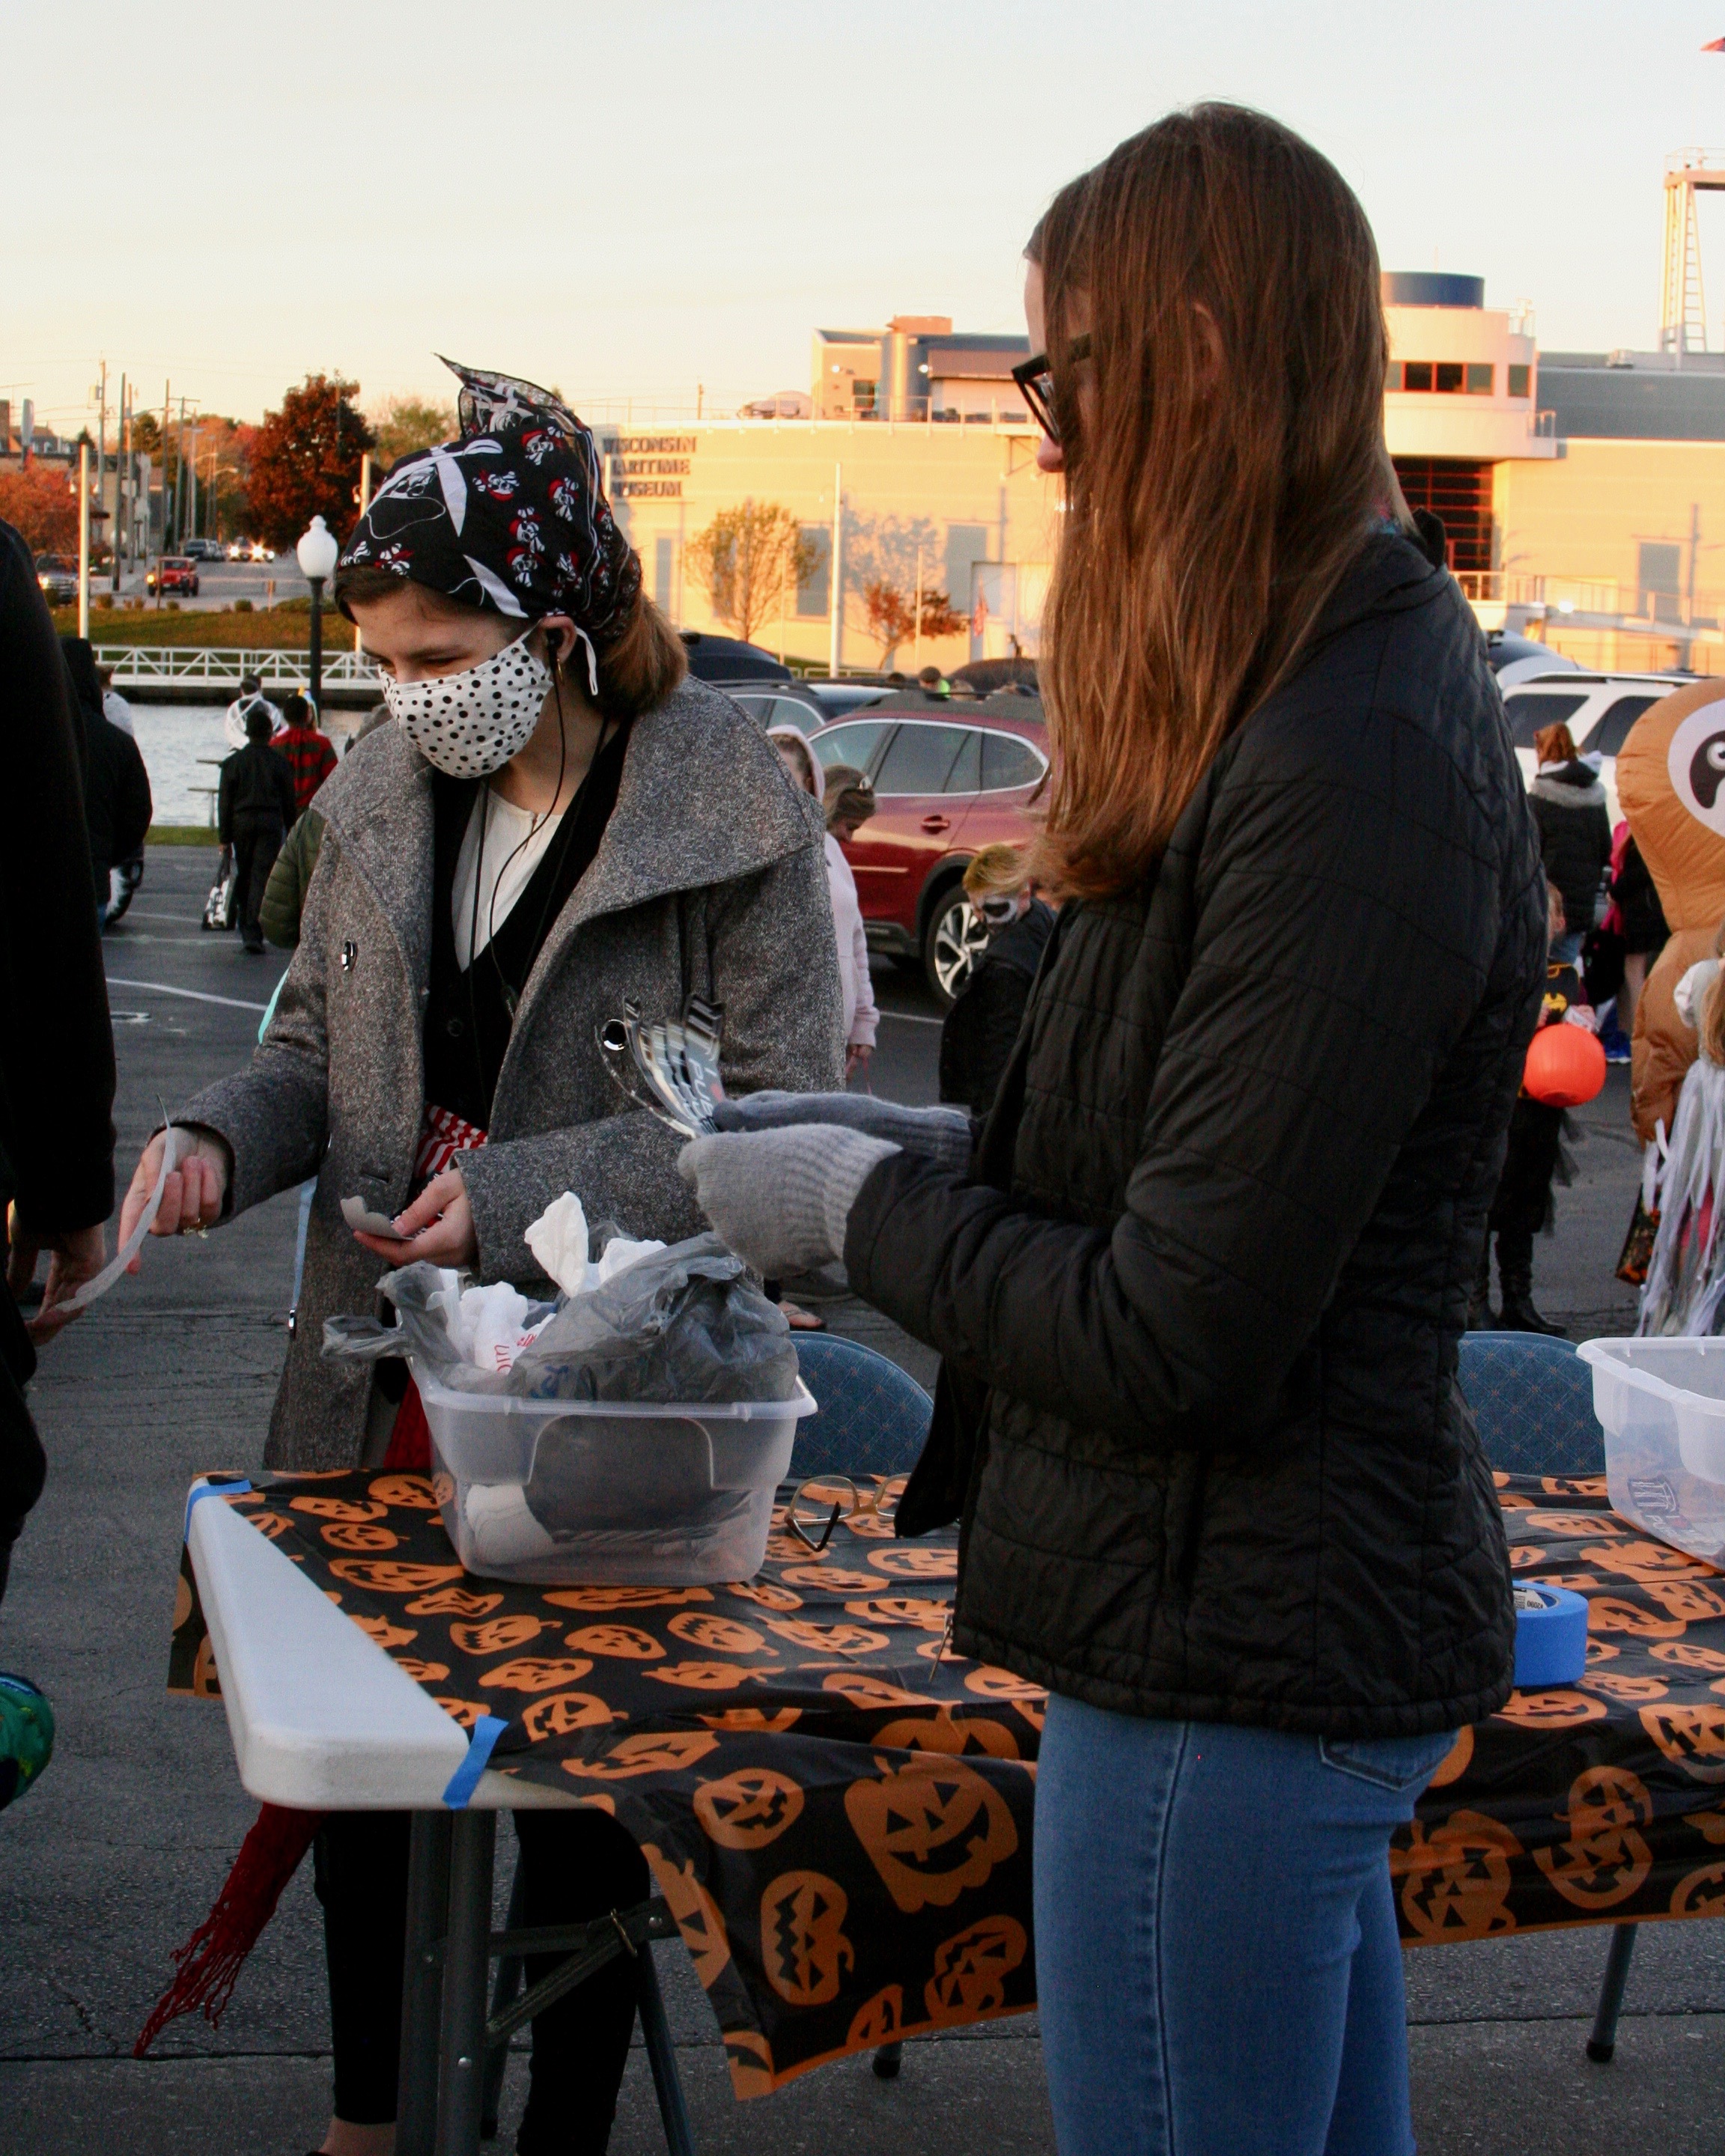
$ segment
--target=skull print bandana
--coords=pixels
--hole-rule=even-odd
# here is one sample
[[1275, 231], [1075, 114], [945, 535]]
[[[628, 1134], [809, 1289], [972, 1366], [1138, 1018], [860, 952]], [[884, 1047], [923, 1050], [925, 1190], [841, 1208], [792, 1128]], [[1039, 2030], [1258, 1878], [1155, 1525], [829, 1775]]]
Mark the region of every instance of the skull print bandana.
[[535, 730], [553, 680], [550, 666], [529, 649], [525, 634], [489, 659], [460, 672], [403, 685], [386, 679], [383, 693], [391, 714], [416, 747], [437, 769], [459, 778], [481, 778], [498, 769], [523, 747]]
[[642, 579], [639, 559], [619, 529], [603, 487], [598, 452], [590, 430], [553, 395], [526, 382], [444, 362], [459, 378], [459, 435], [449, 443], [411, 454], [397, 462], [349, 536], [338, 562], [341, 569], [379, 567], [457, 600], [531, 622], [553, 613], [567, 614], [593, 645], [602, 647], [626, 625]]

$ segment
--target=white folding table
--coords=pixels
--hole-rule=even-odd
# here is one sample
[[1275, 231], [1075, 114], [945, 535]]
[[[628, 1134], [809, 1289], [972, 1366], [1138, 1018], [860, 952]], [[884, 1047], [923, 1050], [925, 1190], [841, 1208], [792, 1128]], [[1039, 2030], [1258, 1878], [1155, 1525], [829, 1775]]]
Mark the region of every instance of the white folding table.
[[[694, 2146], [651, 1955], [651, 1943], [680, 1936], [666, 1904], [657, 1897], [593, 1922], [535, 1931], [490, 1929], [496, 1813], [501, 1810], [569, 1808], [578, 1801], [555, 1789], [484, 1768], [465, 1799], [449, 1787], [470, 1755], [469, 1734], [239, 1511], [219, 1499], [225, 1485], [199, 1480], [189, 1495], [187, 1537], [243, 1786], [258, 1799], [300, 1810], [407, 1810], [413, 1818], [397, 2139], [398, 2156], [475, 2156], [512, 2030], [621, 1953], [633, 1957], [645, 2044], [671, 2156], [694, 2156]], [[526, 1953], [567, 1953], [553, 1974], [515, 1999], [516, 1974]], [[492, 1958], [504, 1964], [489, 2020], [486, 1988]]]

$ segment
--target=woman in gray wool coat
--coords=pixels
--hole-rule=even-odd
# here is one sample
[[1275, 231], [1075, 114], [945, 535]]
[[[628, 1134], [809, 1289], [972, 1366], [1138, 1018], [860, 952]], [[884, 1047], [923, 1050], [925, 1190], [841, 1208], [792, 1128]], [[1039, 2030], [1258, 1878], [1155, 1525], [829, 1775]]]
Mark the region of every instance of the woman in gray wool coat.
[[[771, 746], [726, 697], [685, 678], [682, 645], [641, 588], [640, 563], [612, 519], [590, 434], [553, 398], [526, 384], [461, 369], [461, 437], [398, 463], [344, 548], [334, 592], [383, 675], [393, 723], [359, 742], [318, 796], [326, 827], [305, 904], [300, 938], [272, 1019], [249, 1068], [204, 1090], [175, 1122], [187, 1154], [167, 1181], [155, 1234], [212, 1225], [316, 1174], [299, 1323], [276, 1399], [264, 1459], [274, 1468], [413, 1467], [424, 1422], [403, 1366], [321, 1359], [324, 1319], [372, 1311], [382, 1268], [420, 1259], [531, 1287], [543, 1280], [523, 1231], [566, 1188], [629, 1235], [678, 1240], [704, 1224], [675, 1165], [678, 1137], [620, 1096], [602, 1064], [595, 1030], [634, 997], [649, 1017], [675, 1017], [692, 993], [724, 1007], [721, 1067], [727, 1091], [842, 1085], [840, 999], [818, 807], [791, 787]], [[393, 2137], [407, 1865], [406, 1815], [346, 1815], [326, 1820], [316, 1845], [329, 1951], [336, 2097], [327, 2156], [373, 2156]], [[634, 2020], [633, 1990], [611, 1970], [579, 1987], [536, 2021], [532, 2092], [518, 2148], [603, 2148]], [[634, 1844], [601, 1814], [519, 1815], [532, 1922], [569, 1922], [645, 1897], [646, 1871]], [[352, 1195], [393, 1216], [406, 1244], [349, 1232], [339, 1209]], [[128, 1229], [155, 1183], [163, 1139], [146, 1147], [122, 1216]]]

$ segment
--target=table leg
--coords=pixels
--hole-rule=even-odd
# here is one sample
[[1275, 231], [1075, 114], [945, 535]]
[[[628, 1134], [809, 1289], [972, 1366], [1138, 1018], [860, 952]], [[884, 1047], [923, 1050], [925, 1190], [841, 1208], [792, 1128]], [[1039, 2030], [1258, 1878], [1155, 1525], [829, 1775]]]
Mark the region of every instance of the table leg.
[[644, 2041], [670, 2156], [696, 2156], [695, 2145], [655, 1966], [651, 1943], [644, 1940], [635, 1951], [638, 2000]]
[[1588, 2057], [1595, 2063], [1608, 2063], [1614, 2056], [1617, 2025], [1637, 1931], [1634, 1923], [1620, 1923], [1613, 1928], [1594, 2025], [1585, 2047]]
[[435, 2156], [478, 2156], [485, 2064], [485, 2035], [496, 1815], [493, 1811], [463, 1810], [453, 1815], [448, 1928], [444, 1950]]
[[403, 1980], [396, 2139], [397, 2156], [434, 2156], [438, 2091], [438, 2042], [441, 2001], [442, 1943], [447, 1928], [452, 1815], [444, 1812], [417, 1812], [413, 1816]]

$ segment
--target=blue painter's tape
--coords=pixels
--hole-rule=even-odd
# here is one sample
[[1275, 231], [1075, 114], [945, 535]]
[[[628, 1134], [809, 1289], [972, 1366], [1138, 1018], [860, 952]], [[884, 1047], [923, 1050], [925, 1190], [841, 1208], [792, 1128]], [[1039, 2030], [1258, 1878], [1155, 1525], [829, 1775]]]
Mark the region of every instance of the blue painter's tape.
[[465, 1809], [497, 1742], [509, 1724], [504, 1720], [484, 1715], [471, 1731], [469, 1750], [444, 1791], [442, 1803], [449, 1809]]
[[1530, 1592], [1540, 1597], [1539, 1608], [1517, 1607], [1514, 1682], [1519, 1691], [1574, 1684], [1585, 1672], [1589, 1609], [1584, 1597], [1571, 1590], [1543, 1584], [1531, 1589], [1517, 1587], [1518, 1595]]
[[224, 1496], [250, 1493], [253, 1487], [249, 1480], [242, 1478], [219, 1483], [205, 1482], [195, 1486], [188, 1495], [182, 1539], [189, 1540], [189, 1530], [193, 1510], [200, 1500], [213, 1496]]

